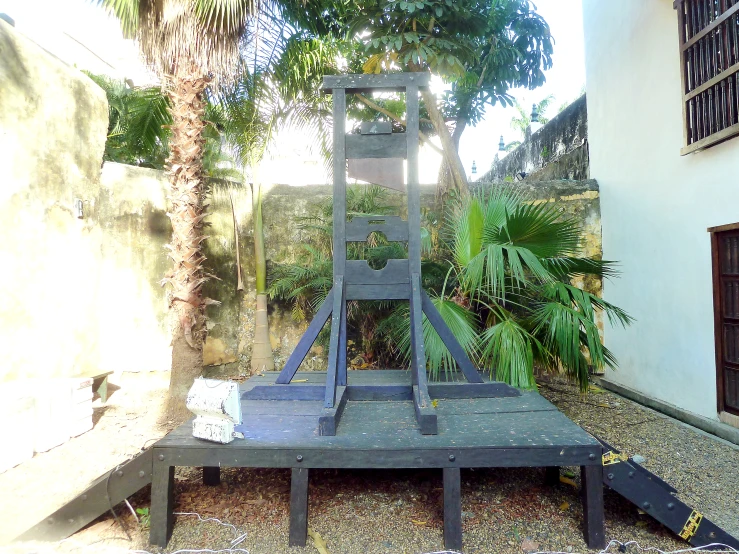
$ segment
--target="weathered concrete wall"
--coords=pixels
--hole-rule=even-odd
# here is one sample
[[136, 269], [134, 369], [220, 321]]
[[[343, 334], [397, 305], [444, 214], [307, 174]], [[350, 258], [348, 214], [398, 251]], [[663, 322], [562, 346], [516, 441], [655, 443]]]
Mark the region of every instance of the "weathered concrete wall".
[[717, 400], [711, 242], [706, 228], [739, 222], [739, 196], [737, 192], [739, 161], [739, 137], [708, 149], [681, 157], [683, 142], [682, 93], [677, 12], [669, 1], [622, 0], [617, 2], [583, 0], [583, 13], [592, 175], [599, 180], [602, 195], [604, 257], [622, 261], [623, 277], [605, 283], [605, 299], [627, 310], [637, 321], [625, 330], [616, 325], [606, 330], [606, 345], [619, 358], [619, 370], [606, 372], [608, 380], [694, 414], [717, 420]]
[[492, 168], [477, 181], [481, 182], [502, 181], [507, 179], [520, 180], [519, 174], [524, 173], [526, 181], [543, 181], [563, 179], [578, 180], [590, 179], [587, 137], [587, 106], [584, 94], [538, 130], [532, 133], [527, 129], [524, 142], [517, 148], [509, 153], [501, 160], [493, 164]]
[[[63, 64], [20, 35], [4, 21], [0, 22], [0, 219], [3, 223], [3, 239], [0, 243], [0, 287], [6, 298], [0, 305], [0, 350], [4, 355], [0, 367], [0, 381], [19, 377], [68, 375], [97, 366], [100, 358], [100, 342], [95, 326], [99, 313], [102, 230], [94, 217], [94, 201], [100, 194], [100, 167], [108, 123], [107, 104], [104, 92], [80, 72]], [[74, 198], [85, 200], [84, 209], [89, 215], [80, 220], [74, 216]]]

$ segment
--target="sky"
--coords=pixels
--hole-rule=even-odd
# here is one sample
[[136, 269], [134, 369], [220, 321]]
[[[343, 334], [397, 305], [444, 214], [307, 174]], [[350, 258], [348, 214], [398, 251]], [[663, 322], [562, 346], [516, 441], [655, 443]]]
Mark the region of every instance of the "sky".
[[[584, 41], [583, 34], [581, 0], [533, 0], [538, 12], [548, 23], [555, 41], [552, 68], [546, 72], [546, 84], [534, 90], [520, 89], [513, 90], [512, 94], [529, 113], [534, 102], [539, 102], [550, 94], [554, 95], [555, 99], [546, 115], [550, 117], [556, 114], [561, 104], [570, 102], [579, 96], [585, 83]], [[486, 172], [490, 167], [498, 150], [498, 144], [502, 134], [506, 143], [521, 139], [510, 126], [511, 118], [517, 115], [515, 108], [504, 108], [498, 105], [487, 109], [485, 119], [474, 128], [466, 128], [460, 143], [460, 155], [466, 171], [470, 175], [473, 160], [477, 163], [477, 177]]]
[[[27, 36], [71, 65], [79, 64], [96, 73], [105, 73], [120, 78], [131, 78], [137, 86], [153, 83], [156, 79], [141, 64], [136, 45], [130, 41], [123, 40], [118, 23], [91, 0], [0, 0], [0, 13], [6, 13], [15, 19], [17, 29]], [[585, 83], [581, 0], [534, 0], [537, 10], [549, 24], [555, 41], [552, 68], [546, 72], [546, 84], [534, 90], [516, 89], [511, 93], [528, 112], [533, 104], [552, 94], [555, 98], [548, 116], [555, 115], [559, 106], [578, 97]], [[511, 118], [516, 115], [515, 109], [498, 105], [487, 109], [485, 117], [475, 128], [466, 128], [460, 143], [460, 155], [467, 174], [471, 175], [473, 161], [477, 165], [477, 178], [489, 169], [498, 151], [498, 143], [502, 134], [506, 143], [520, 139], [510, 125]], [[322, 181], [322, 165], [315, 155], [306, 153], [299, 137], [283, 137], [280, 147], [272, 152], [271, 169], [264, 169], [277, 182], [304, 184]], [[427, 148], [422, 148], [420, 162], [420, 179], [422, 183], [435, 183], [440, 157]], [[302, 164], [286, 164], [287, 159], [296, 156], [306, 158]], [[290, 167], [296, 168], [292, 175], [284, 172]]]

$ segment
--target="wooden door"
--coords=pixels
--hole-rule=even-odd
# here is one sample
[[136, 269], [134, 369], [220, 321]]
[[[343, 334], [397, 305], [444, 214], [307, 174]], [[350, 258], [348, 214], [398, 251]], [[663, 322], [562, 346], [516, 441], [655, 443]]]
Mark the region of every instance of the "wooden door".
[[739, 223], [712, 229], [714, 303], [718, 404], [719, 412], [724, 411], [739, 415]]

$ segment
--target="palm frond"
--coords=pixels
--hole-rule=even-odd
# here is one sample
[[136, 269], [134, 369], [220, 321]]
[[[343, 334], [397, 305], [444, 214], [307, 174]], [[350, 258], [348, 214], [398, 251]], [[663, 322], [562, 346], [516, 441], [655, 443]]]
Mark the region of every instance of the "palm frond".
[[540, 351], [544, 350], [540, 342], [523, 327], [510, 317], [484, 330], [479, 337], [482, 364], [490, 368], [491, 375], [494, 371], [495, 378], [519, 388], [529, 389], [535, 387], [535, 379], [533, 374], [534, 350]]
[[[450, 300], [432, 296], [432, 302], [447, 325], [462, 347], [472, 359], [477, 359], [477, 324], [475, 314]], [[439, 381], [442, 370], [448, 379], [450, 374], [456, 370], [456, 362], [438, 334], [424, 314], [422, 324], [427, 367], [430, 379]], [[404, 363], [408, 364], [411, 358], [410, 321], [410, 312], [408, 304], [401, 304], [381, 326], [379, 331], [385, 333], [395, 346]]]

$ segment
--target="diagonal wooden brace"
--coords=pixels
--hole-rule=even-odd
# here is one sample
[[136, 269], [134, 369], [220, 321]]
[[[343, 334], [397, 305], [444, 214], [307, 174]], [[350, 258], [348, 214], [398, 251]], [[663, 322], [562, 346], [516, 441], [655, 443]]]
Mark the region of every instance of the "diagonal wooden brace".
[[325, 323], [332, 313], [334, 302], [334, 289], [332, 288], [318, 311], [311, 322], [308, 328], [299, 341], [296, 347], [275, 382], [278, 384], [287, 384], [291, 381], [308, 352], [314, 343]]

